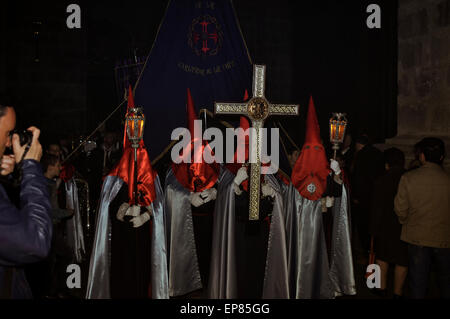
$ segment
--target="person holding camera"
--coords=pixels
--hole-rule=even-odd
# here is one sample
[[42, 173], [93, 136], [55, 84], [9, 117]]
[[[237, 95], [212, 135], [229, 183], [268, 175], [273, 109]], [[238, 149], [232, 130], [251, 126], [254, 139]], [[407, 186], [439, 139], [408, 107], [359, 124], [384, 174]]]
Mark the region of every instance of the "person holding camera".
[[[51, 207], [46, 182], [39, 162], [42, 155], [42, 147], [38, 139], [41, 132], [35, 126], [27, 129], [32, 134], [31, 141], [22, 144], [19, 134], [14, 132], [16, 117], [13, 107], [0, 104], [0, 142], [1, 174], [7, 174], [12, 172], [15, 164], [19, 164], [22, 171], [20, 195], [20, 209], [11, 203], [2, 185], [0, 185], [0, 298], [7, 298], [20, 299], [31, 298], [32, 294], [26, 279], [23, 267], [26, 264], [35, 262], [46, 257], [50, 249], [52, 233]], [[3, 159], [5, 148], [12, 146], [15, 162]]]

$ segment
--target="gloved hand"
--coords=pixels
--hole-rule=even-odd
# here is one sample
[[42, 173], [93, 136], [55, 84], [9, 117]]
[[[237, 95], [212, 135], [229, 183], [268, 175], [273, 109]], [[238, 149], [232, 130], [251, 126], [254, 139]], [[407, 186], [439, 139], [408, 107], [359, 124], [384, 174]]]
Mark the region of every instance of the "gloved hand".
[[264, 198], [265, 197], [270, 196], [270, 197], [274, 198], [276, 194], [274, 189], [267, 183], [263, 183], [261, 189]]
[[201, 196], [201, 193], [199, 192], [192, 192], [190, 196], [190, 201], [193, 206], [198, 207], [205, 203]]
[[321, 209], [322, 213], [327, 213], [328, 211], [326, 204], [326, 199], [327, 198], [323, 197], [321, 199], [320, 197]]
[[128, 208], [125, 214], [125, 216], [129, 216], [136, 217], [140, 215], [141, 206], [135, 205], [133, 205]]
[[341, 170], [339, 164], [336, 160], [332, 159], [330, 159], [330, 168], [334, 171], [335, 175], [339, 175], [341, 172]]
[[123, 222], [124, 221], [124, 217], [129, 207], [129, 204], [125, 202], [120, 206], [118, 211], [116, 215], [116, 218], [121, 221]]
[[235, 194], [239, 196], [240, 195], [241, 195], [243, 191], [240, 188], [236, 183], [233, 183], [233, 189]]
[[203, 191], [202, 191], [200, 196], [202, 197], [204, 203], [206, 203], [212, 200], [215, 200], [217, 196], [217, 192], [216, 188], [209, 188], [211, 189], [206, 189]]
[[326, 199], [326, 207], [329, 208], [333, 206], [334, 204], [334, 197], [331, 197], [327, 196]]
[[238, 186], [245, 180], [248, 179], [247, 168], [245, 167], [241, 167], [237, 172], [237, 173], [234, 179], [234, 183]]
[[142, 214], [131, 219], [130, 221], [133, 225], [134, 228], [137, 228], [141, 226], [149, 220], [150, 220], [150, 215], [147, 211]]

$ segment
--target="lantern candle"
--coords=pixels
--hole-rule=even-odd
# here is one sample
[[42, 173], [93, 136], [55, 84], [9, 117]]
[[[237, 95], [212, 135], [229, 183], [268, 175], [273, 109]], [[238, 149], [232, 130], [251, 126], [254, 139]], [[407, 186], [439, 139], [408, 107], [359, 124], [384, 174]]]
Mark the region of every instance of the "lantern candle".
[[137, 173], [138, 169], [137, 156], [137, 150], [139, 147], [140, 141], [142, 140], [143, 136], [145, 121], [145, 116], [141, 108], [136, 107], [130, 108], [126, 116], [126, 127], [127, 135], [131, 143], [131, 145], [134, 149], [134, 160], [135, 164], [134, 173], [134, 181], [135, 179], [134, 188], [134, 194], [135, 204], [138, 205], [138, 194], [137, 190], [138, 178]]
[[336, 159], [336, 153], [339, 148], [339, 144], [343, 143], [346, 128], [347, 124], [347, 120], [344, 113], [333, 113], [331, 118], [330, 121], [330, 141], [333, 145], [332, 149], [334, 150], [334, 159]]

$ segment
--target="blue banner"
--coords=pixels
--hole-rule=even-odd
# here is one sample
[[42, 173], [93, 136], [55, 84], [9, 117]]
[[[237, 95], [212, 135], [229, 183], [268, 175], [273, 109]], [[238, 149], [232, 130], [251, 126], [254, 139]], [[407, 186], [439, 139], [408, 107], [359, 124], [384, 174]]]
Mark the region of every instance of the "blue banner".
[[151, 159], [157, 158], [164, 151], [171, 141], [171, 131], [178, 127], [186, 127], [186, 89], [190, 88], [197, 112], [202, 108], [213, 111], [215, 101], [224, 101], [237, 102], [242, 100], [245, 89], [251, 90], [252, 64], [231, 1], [227, 0], [198, 1], [192, 0], [171, 0], [169, 4], [155, 41], [135, 90], [136, 105], [144, 108], [146, 119], [144, 139]]

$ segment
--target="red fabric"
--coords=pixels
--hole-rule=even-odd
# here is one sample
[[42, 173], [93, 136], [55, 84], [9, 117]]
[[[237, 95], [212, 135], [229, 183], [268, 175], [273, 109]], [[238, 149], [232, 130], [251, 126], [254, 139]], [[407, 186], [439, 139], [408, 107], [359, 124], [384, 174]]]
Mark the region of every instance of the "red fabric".
[[[312, 97], [311, 96], [309, 104], [306, 126], [306, 131], [305, 142], [299, 157], [296, 162], [291, 175], [291, 180], [293, 184], [302, 196], [311, 200], [316, 200], [321, 198], [326, 189], [327, 177], [330, 172], [329, 165], [320, 137], [320, 130]], [[314, 192], [309, 191], [307, 187], [313, 185], [311, 189], [315, 188]]]
[[[245, 154], [244, 163], [247, 163], [249, 159], [249, 136], [242, 133], [239, 133], [237, 139], [237, 146], [242, 145], [243, 142], [244, 144], [245, 150]], [[233, 162], [234, 163], [227, 163], [226, 166], [232, 173], [236, 175], [238, 170], [243, 166], [243, 163], [239, 163], [238, 161], [237, 154], [238, 147], [234, 155]], [[241, 115], [240, 120], [240, 129], [241, 127], [244, 131], [246, 130], [250, 127], [249, 122], [247, 118]], [[244, 180], [241, 185], [245, 188], [243, 189], [247, 190], [248, 188], [248, 180]]]
[[[206, 189], [213, 187], [219, 177], [220, 168], [219, 164], [214, 162], [210, 164], [204, 162], [203, 157], [201, 163], [194, 163], [194, 139], [191, 142], [191, 152], [191, 163], [186, 163], [182, 162], [178, 164], [172, 162], [172, 169], [177, 180], [182, 186], [192, 192], [200, 192]], [[204, 141], [202, 147], [198, 148], [197, 152], [203, 152], [205, 148], [209, 148], [209, 145]]]
[[[194, 104], [189, 87], [187, 90], [187, 110], [188, 126], [191, 136], [191, 163], [186, 163], [182, 162], [178, 164], [172, 162], [172, 169], [177, 180], [182, 186], [192, 192], [200, 192], [213, 186], [216, 182], [219, 176], [220, 168], [219, 164], [215, 162], [210, 164], [205, 162], [203, 158], [203, 153], [206, 148], [210, 148], [209, 144], [205, 141], [202, 141], [202, 147], [197, 149], [194, 148], [195, 137], [194, 134], [194, 121], [197, 120]], [[201, 163], [194, 163], [194, 158], [201, 158]], [[195, 152], [201, 152], [201, 154], [195, 154]], [[211, 154], [211, 149], [208, 150]]]
[[290, 185], [290, 179], [283, 174], [279, 173], [278, 172], [278, 176], [284, 184], [289, 185]]
[[[244, 162], [247, 163], [249, 159], [249, 136], [239, 132], [237, 139], [237, 146], [244, 144], [245, 150], [245, 155]], [[238, 146], [234, 155], [233, 163], [226, 163], [226, 168], [231, 171], [235, 176], [238, 170], [243, 166], [243, 163], [238, 163], [237, 155], [237, 151], [239, 148]], [[244, 116], [240, 116], [240, 126], [245, 132], [250, 126], [249, 120]], [[246, 191], [248, 190], [248, 178], [241, 184]], [[248, 91], [245, 89], [243, 101], [247, 101], [249, 98]]]
[[[156, 197], [154, 183], [157, 173], [153, 171], [149, 157], [143, 141], [142, 139], [137, 150], [138, 176], [138, 183], [137, 187], [139, 195], [137, 201], [140, 206], [147, 206], [151, 204]], [[129, 203], [130, 205], [134, 205], [135, 201], [134, 194], [134, 186], [135, 182], [134, 177], [135, 164], [134, 157], [134, 149], [132, 148], [127, 136], [125, 126], [124, 133], [124, 149], [123, 154], [120, 160], [108, 175], [111, 176], [118, 176], [128, 185]], [[134, 103], [131, 86], [130, 84], [129, 89], [128, 103], [127, 110], [134, 107]]]
[[198, 119], [195, 110], [193, 99], [189, 88], [187, 88], [187, 105], [186, 103], [187, 122], [188, 128], [192, 138], [194, 135], [194, 121]]
[[75, 172], [75, 167], [71, 164], [66, 163], [66, 164], [63, 165], [59, 176], [63, 182], [66, 182], [72, 178]]
[[[140, 195], [138, 198], [138, 204], [142, 206], [147, 206], [151, 204], [156, 197], [154, 182], [157, 174], [153, 171], [149, 157], [142, 140], [139, 147], [137, 150], [138, 174], [138, 183], [137, 188]], [[119, 162], [112, 170], [109, 175], [112, 176], [118, 176], [128, 185], [129, 203], [130, 205], [134, 205], [135, 201], [133, 191], [134, 193], [134, 182], [135, 184], [134, 175], [135, 166], [134, 157], [134, 149], [129, 146], [124, 149], [123, 154]]]
[[247, 89], [245, 89], [243, 101], [247, 101], [249, 98], [248, 92]]

